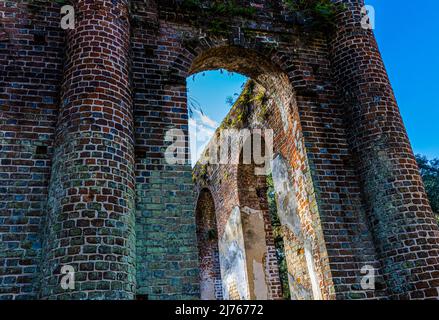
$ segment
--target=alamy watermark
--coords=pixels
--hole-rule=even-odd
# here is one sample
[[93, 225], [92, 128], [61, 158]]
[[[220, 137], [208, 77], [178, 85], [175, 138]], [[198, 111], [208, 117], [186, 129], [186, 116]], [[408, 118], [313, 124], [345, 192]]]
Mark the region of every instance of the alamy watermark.
[[[218, 134], [214, 134], [204, 153], [197, 162], [202, 165], [237, 165], [241, 164], [248, 165], [255, 165], [255, 175], [267, 175], [271, 170], [271, 162], [273, 159], [274, 150], [273, 143], [274, 131], [271, 129], [224, 129]], [[165, 141], [170, 143], [165, 152], [166, 163], [170, 165], [183, 165], [187, 163], [187, 139], [184, 131], [179, 129], [173, 129], [166, 132]]]
[[61, 19], [61, 28], [64, 30], [72, 29], [72, 31], [75, 27], [75, 11], [73, 6], [69, 5], [66, 5], [61, 7], [61, 15], [63, 15]]
[[62, 275], [60, 285], [63, 290], [74, 290], [75, 288], [75, 271], [73, 267], [69, 265], [66, 265], [61, 268], [61, 273]]
[[374, 267], [369, 265], [366, 265], [368, 266], [364, 266], [361, 270], [361, 274], [364, 276], [361, 279], [361, 288], [364, 290], [375, 290], [376, 275], [376, 271]]
[[[368, 30], [375, 30], [375, 8], [370, 5], [366, 5], [361, 8], [361, 19], [360, 23], [362, 28]], [[61, 15], [63, 15], [61, 19], [61, 27], [63, 30], [74, 29], [75, 27], [75, 11], [73, 6], [69, 5], [65, 5], [61, 7]]]

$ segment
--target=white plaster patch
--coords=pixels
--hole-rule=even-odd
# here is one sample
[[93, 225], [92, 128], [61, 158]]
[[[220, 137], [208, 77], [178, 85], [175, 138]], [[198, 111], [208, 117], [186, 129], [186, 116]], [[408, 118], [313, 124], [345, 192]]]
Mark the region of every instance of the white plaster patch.
[[229, 289], [235, 285], [241, 300], [246, 300], [250, 299], [247, 275], [247, 271], [244, 240], [241, 216], [241, 212], [239, 207], [235, 207], [232, 212], [226, 224], [224, 233], [219, 242], [220, 260], [221, 272], [223, 283], [223, 294], [225, 300], [231, 300]]
[[201, 295], [201, 300], [216, 300], [215, 287], [215, 280], [209, 277], [209, 275], [203, 274], [205, 275], [201, 275], [201, 279], [202, 279], [200, 287]]
[[242, 220], [246, 253], [250, 294], [251, 299], [262, 300], [266, 300], [269, 298], [268, 293], [269, 292], [268, 287], [266, 269], [267, 266], [265, 265], [267, 250], [265, 235], [265, 224], [263, 211], [259, 210], [256, 210], [246, 207], [241, 210], [243, 211]]
[[254, 293], [257, 301], [258, 300], [267, 300], [268, 298], [268, 287], [266, 283], [266, 277], [263, 264], [255, 260], [253, 260], [253, 267], [254, 289]]
[[307, 239], [304, 244], [305, 250], [305, 256], [308, 270], [311, 281], [312, 288], [314, 300], [322, 300], [322, 297], [320, 288], [317, 274], [315, 270], [314, 260], [311, 241]]
[[288, 277], [291, 295], [291, 300], [312, 300], [313, 298], [312, 293], [300, 284], [297, 279], [296, 279], [290, 274], [288, 274]]
[[289, 114], [287, 109], [286, 108], [284, 103], [276, 96], [275, 97], [276, 103], [279, 109], [281, 115], [283, 127], [284, 132], [287, 133], [289, 128], [288, 114]]
[[276, 194], [277, 195], [278, 211], [279, 218], [282, 224], [287, 226], [298, 239], [302, 238], [302, 230], [300, 218], [298, 215], [298, 207], [295, 190], [290, 179], [289, 166], [282, 156], [278, 155], [272, 162], [272, 170], [273, 182]]

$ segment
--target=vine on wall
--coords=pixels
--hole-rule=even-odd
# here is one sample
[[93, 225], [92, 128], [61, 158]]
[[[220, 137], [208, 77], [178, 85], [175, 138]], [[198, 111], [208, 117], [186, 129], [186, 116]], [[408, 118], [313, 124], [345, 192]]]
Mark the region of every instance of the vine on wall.
[[227, 116], [221, 125], [220, 130], [224, 129], [233, 128], [238, 129], [246, 127], [247, 119], [253, 104], [256, 100], [254, 91], [256, 85], [253, 80], [249, 80], [246, 84], [241, 94], [234, 104], [231, 111]]
[[191, 0], [181, 0], [177, 2], [178, 9], [191, 12], [196, 14], [199, 17], [193, 22], [195, 26], [203, 29], [210, 34], [218, 36], [227, 36], [231, 31], [232, 23], [232, 19], [238, 18], [240, 17], [250, 19], [254, 17], [256, 13], [256, 9], [252, 7], [247, 7], [237, 4], [235, 0], [219, 0], [213, 1]]
[[252, 18], [256, 12], [255, 8], [251, 7], [247, 7], [237, 4], [235, 0], [219, 0], [213, 1], [191, 0], [185, 0], [179, 1], [181, 8], [193, 11], [197, 11], [199, 12], [203, 11], [213, 15], [235, 17], [239, 16], [248, 18]]
[[[236, 0], [174, 0], [178, 10], [189, 11], [197, 15], [198, 19], [193, 22], [197, 27], [201, 27], [213, 35], [224, 36], [228, 35], [231, 30], [232, 20], [237, 18], [254, 19], [257, 12], [256, 8], [249, 6], [245, 6], [238, 4]], [[344, 4], [336, 4], [330, 0], [282, 0], [283, 4], [294, 14], [300, 17], [308, 27], [322, 31], [327, 31], [335, 27], [335, 16], [346, 8]], [[32, 11], [38, 11], [38, 3], [51, 2], [61, 5], [69, 4], [69, 0], [28, 0]]]
[[[232, 20], [237, 18], [254, 19], [257, 17], [257, 9], [253, 7], [246, 7], [238, 4], [236, 0], [215, 0], [211, 1], [201, 0], [176, 0], [178, 9], [194, 13], [199, 17], [193, 22], [196, 27], [200, 27], [210, 34], [220, 36], [226, 36], [231, 32]], [[304, 26], [311, 30], [328, 32], [334, 29], [336, 25], [336, 15], [345, 10], [345, 4], [337, 4], [329, 0], [282, 0], [282, 2], [292, 15], [296, 16], [298, 21], [301, 21]]]
[[340, 13], [346, 10], [346, 6], [340, 3], [336, 4], [330, 0], [282, 0], [286, 7], [291, 11], [295, 13], [304, 19], [305, 24], [313, 29], [316, 29], [320, 31], [326, 31], [333, 30], [336, 26], [336, 16]]

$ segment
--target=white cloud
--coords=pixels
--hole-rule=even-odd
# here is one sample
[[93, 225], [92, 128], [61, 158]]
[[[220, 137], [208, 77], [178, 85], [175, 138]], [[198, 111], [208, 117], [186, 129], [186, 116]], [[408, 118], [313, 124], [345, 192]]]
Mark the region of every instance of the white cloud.
[[194, 117], [189, 119], [189, 126], [191, 149], [191, 156], [192, 166], [195, 166], [197, 162], [200, 158], [203, 152], [214, 135], [217, 127], [218, 127], [218, 123], [206, 115], [202, 114], [199, 110], [195, 110]]
[[198, 110], [194, 110], [198, 115], [199, 122], [200, 121], [205, 125], [212, 128], [216, 129], [219, 126], [217, 122], [212, 119]]

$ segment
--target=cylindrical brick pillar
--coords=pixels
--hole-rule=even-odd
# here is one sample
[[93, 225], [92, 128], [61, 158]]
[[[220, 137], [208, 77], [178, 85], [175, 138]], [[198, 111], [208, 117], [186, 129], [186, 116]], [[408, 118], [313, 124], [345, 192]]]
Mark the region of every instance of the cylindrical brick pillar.
[[[48, 203], [48, 218], [44, 244], [42, 298], [57, 299], [134, 299], [135, 290], [134, 182], [134, 160], [132, 103], [129, 80], [129, 39], [128, 0], [74, 0], [76, 24], [74, 30], [69, 30], [67, 37], [67, 58], [63, 87], [62, 104], [60, 108]], [[74, 282], [68, 281], [63, 273], [74, 269]]]
[[358, 171], [363, 187], [364, 200], [390, 297], [395, 299], [439, 297], [439, 277], [439, 230], [428, 202], [424, 188], [407, 134], [384, 66], [372, 31], [362, 28], [361, 24], [363, 0], [343, 0], [348, 10], [338, 16], [338, 27], [332, 42], [332, 60], [336, 80], [346, 99], [346, 110], [349, 139], [357, 159]]

